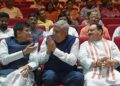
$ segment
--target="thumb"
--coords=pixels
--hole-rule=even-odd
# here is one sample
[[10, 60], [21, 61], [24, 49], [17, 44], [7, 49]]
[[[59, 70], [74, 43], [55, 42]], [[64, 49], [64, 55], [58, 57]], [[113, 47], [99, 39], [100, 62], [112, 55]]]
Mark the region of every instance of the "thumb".
[[32, 43], [27, 46], [29, 47], [34, 46], [34, 43]]

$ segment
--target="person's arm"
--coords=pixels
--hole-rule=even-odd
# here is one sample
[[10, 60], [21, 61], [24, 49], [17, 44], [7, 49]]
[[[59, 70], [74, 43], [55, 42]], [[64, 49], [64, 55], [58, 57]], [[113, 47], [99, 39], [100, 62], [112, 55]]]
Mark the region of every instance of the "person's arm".
[[114, 42], [109, 43], [111, 44], [111, 57], [117, 61], [120, 66], [120, 52], [117, 46]]
[[4, 65], [10, 64], [9, 63], [24, 57], [23, 52], [22, 50], [11, 54], [10, 55], [8, 51], [8, 47], [4, 38], [2, 41], [1, 39], [0, 46], [0, 60], [3, 66]]
[[23, 18], [23, 15], [19, 8], [17, 8], [17, 18]]
[[73, 45], [72, 46], [70, 53], [66, 53], [62, 51], [57, 48], [54, 50], [53, 54], [59, 58], [59, 59], [68, 64], [73, 66], [74, 65], [75, 65], [77, 61], [77, 56], [78, 58], [77, 54], [78, 56], [79, 45], [79, 41], [77, 37]]
[[112, 41], [114, 41], [114, 39], [116, 36], [120, 36], [120, 27], [117, 27], [114, 32], [112, 37]]
[[79, 56], [79, 60], [81, 65], [86, 69], [90, 69], [90, 68], [92, 65], [93, 61], [90, 56], [89, 52], [89, 48], [86, 46], [88, 46], [88, 42], [87, 41], [85, 42], [80, 45]]
[[36, 59], [37, 58], [40, 64], [43, 64], [47, 62], [49, 58], [49, 53], [48, 55], [47, 50], [46, 39], [45, 37], [40, 47], [40, 51], [35, 53], [37, 54], [37, 55]]
[[[39, 66], [39, 62], [37, 58], [37, 53], [38, 53], [37, 49], [38, 51], [37, 47], [33, 52], [30, 53], [29, 57], [29, 61], [27, 65], [33, 70], [37, 68]], [[38, 46], [38, 43], [37, 43], [33, 46]]]
[[37, 48], [32, 45], [34, 44], [29, 44], [25, 49], [9, 54], [9, 52], [8, 47], [6, 42], [5, 39], [3, 39], [0, 44], [0, 48], [1, 46], [0, 51], [1, 51], [0, 54], [0, 60], [2, 64], [2, 65], [6, 65], [14, 61], [19, 59], [24, 58], [24, 55], [29, 54]]
[[[19, 68], [20, 70], [21, 68], [21, 72], [24, 76], [28, 76], [28, 74], [31, 74], [29, 73], [36, 69], [39, 65], [39, 62], [37, 56], [37, 51], [38, 53], [37, 49], [38, 50], [37, 48], [32, 52], [31, 52], [29, 56], [29, 60], [28, 64], [25, 65]], [[37, 47], [38, 46], [38, 43], [37, 43], [33, 46]]]

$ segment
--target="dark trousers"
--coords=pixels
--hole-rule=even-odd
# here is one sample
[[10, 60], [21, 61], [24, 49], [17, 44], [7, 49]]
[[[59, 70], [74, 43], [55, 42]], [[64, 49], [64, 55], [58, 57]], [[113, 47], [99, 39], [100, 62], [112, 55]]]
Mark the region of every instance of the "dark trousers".
[[48, 70], [44, 72], [43, 76], [42, 80], [43, 79], [44, 86], [56, 86], [60, 83], [61, 83], [65, 86], [84, 86], [84, 78], [83, 74], [77, 71], [73, 71], [69, 72], [63, 71], [65, 72], [61, 71], [62, 72], [57, 71], [57, 72], [52, 70]]
[[34, 72], [35, 80], [35, 84], [38, 86], [42, 86], [42, 73], [40, 69], [37, 69], [32, 72]]
[[119, 66], [115, 69], [118, 70], [120, 73], [120, 66]]

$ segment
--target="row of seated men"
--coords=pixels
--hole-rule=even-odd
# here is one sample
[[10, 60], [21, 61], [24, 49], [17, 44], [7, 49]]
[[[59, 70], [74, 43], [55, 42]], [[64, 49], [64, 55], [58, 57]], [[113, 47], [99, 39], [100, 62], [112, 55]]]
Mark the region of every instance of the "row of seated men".
[[[105, 23], [104, 25], [104, 22], [100, 19], [98, 15], [100, 15], [95, 11], [93, 11], [88, 14], [88, 18], [83, 21], [82, 22], [80, 25], [84, 26], [86, 27], [81, 27], [79, 31], [79, 24], [79, 23], [71, 19], [71, 17], [70, 17], [68, 12], [66, 11], [62, 12], [61, 12], [57, 19], [57, 20], [62, 19], [67, 20], [67, 21], [69, 24], [74, 26], [75, 28], [74, 30], [71, 26], [70, 29], [71, 27], [70, 32], [71, 34], [71, 32], [75, 34], [76, 34], [77, 38], [78, 36], [83, 37], [83, 36], [86, 37], [87, 35], [87, 30], [90, 24], [98, 23], [102, 25], [104, 29], [104, 37], [108, 39], [115, 39], [113, 38], [112, 38], [112, 34], [114, 33], [109, 33], [110, 28], [107, 28]], [[53, 22], [47, 19], [46, 20], [45, 10], [40, 10], [39, 13], [38, 12], [36, 16], [37, 18], [36, 20], [37, 24], [35, 25], [40, 26], [45, 26], [45, 30], [47, 33], [50, 29], [50, 26], [53, 26]], [[13, 24], [12, 25], [13, 27]], [[118, 25], [119, 27], [119, 24]], [[37, 16], [38, 15], [38, 17]]]
[[[94, 0], [90, 0], [86, 1], [86, 6], [80, 10], [80, 8], [73, 4], [74, 3], [70, 0], [71, 1], [67, 1], [65, 6], [64, 8], [60, 6], [61, 7], [57, 7], [53, 6], [60, 3], [58, 2], [54, 4], [52, 1], [49, 3], [48, 4], [45, 8], [47, 18], [53, 21], [54, 22], [55, 22], [60, 12], [65, 10], [69, 12], [72, 19], [73, 20], [77, 20], [79, 18], [87, 18], [87, 13], [91, 12], [92, 11], [97, 11], [99, 15], [99, 17], [103, 17], [101, 18], [107, 17], [109, 18], [120, 17], [120, 13], [118, 9], [113, 6], [111, 1], [107, 2], [102, 2], [103, 6], [101, 8], [100, 6], [100, 10], [98, 7], [95, 7], [95, 3]], [[6, 7], [0, 9], [0, 11], [8, 13], [10, 16], [10, 18], [24, 18], [24, 16], [26, 17], [25, 15], [30, 13], [26, 13], [30, 11], [26, 11], [29, 10], [24, 8], [22, 9], [16, 8], [14, 5], [12, 0], [8, 0], [8, 1], [6, 0]], [[43, 9], [42, 6], [43, 5], [39, 5], [42, 7], [40, 9], [39, 7], [39, 11], [41, 9]], [[39, 1], [36, 1], [36, 3], [39, 3]], [[34, 10], [36, 11], [32, 11], [34, 12], [38, 11], [38, 10]], [[63, 10], [60, 10], [61, 9]]]
[[[38, 40], [39, 36], [39, 31], [38, 29], [34, 29], [34, 25], [36, 24], [34, 20], [35, 16], [29, 16], [30, 21], [27, 23], [23, 22], [19, 22], [14, 25], [13, 29], [8, 29], [7, 27], [9, 20], [9, 15], [3, 12], [0, 12], [0, 19], [1, 23], [0, 28], [1, 36], [0, 36], [2, 40], [0, 42], [0, 64], [1, 62], [0, 69], [0, 85], [3, 86], [32, 86], [34, 82], [34, 74], [35, 74], [37, 78], [38, 79], [42, 78], [42, 83], [43, 81], [44, 86], [56, 86], [60, 83], [61, 83], [65, 86], [89, 86], [90, 84], [93, 86], [102, 86], [100, 85], [107, 86], [120, 86], [120, 74], [115, 68], [119, 66], [120, 64], [120, 52], [118, 48], [115, 43], [111, 41], [104, 38], [103, 37], [104, 30], [103, 29], [102, 25], [95, 23], [91, 24], [88, 29], [87, 34], [88, 32], [88, 40], [83, 43], [79, 46], [79, 39], [74, 35], [76, 34], [71, 34], [70, 31], [69, 24], [63, 19], [59, 20], [53, 24], [53, 31], [51, 34], [43, 35], [46, 36], [43, 40], [40, 47], [38, 47], [38, 43], [34, 40]], [[31, 72], [34, 71], [37, 67], [38, 69], [39, 64], [44, 64], [44, 68], [42, 76], [43, 77], [36, 75], [36, 71], [35, 73]], [[77, 60], [82, 65], [83, 69], [83, 73], [82, 73], [78, 71], [76, 66]], [[40, 30], [41, 34], [43, 33]]]

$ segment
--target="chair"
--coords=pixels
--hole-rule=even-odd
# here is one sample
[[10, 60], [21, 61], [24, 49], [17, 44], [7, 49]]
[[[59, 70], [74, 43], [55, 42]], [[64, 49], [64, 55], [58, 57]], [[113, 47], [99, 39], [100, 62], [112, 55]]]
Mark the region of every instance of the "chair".
[[77, 30], [79, 36], [80, 34], [81, 29], [86, 25], [79, 25], [78, 29]]
[[120, 24], [110, 24], [105, 27], [107, 27], [111, 38], [112, 38], [114, 32], [117, 27], [120, 26]]
[[114, 38], [114, 41], [117, 46], [118, 46], [118, 47], [120, 51], [120, 36], [118, 36]]
[[38, 11], [38, 9], [36, 8], [31, 8], [25, 7], [27, 8], [22, 8], [20, 9], [22, 13], [24, 18], [28, 18], [28, 15], [32, 13], [37, 13]]
[[120, 24], [120, 18], [102, 18], [102, 20], [104, 24], [104, 25], [113, 24]]
[[85, 18], [80, 18], [78, 22], [79, 22], [79, 26], [81, 24], [84, 19], [85, 21]]
[[23, 18], [24, 19], [16, 18], [12, 18], [14, 19], [10, 19], [8, 26], [9, 27], [13, 27], [15, 23], [20, 22], [27, 22], [27, 19]]

